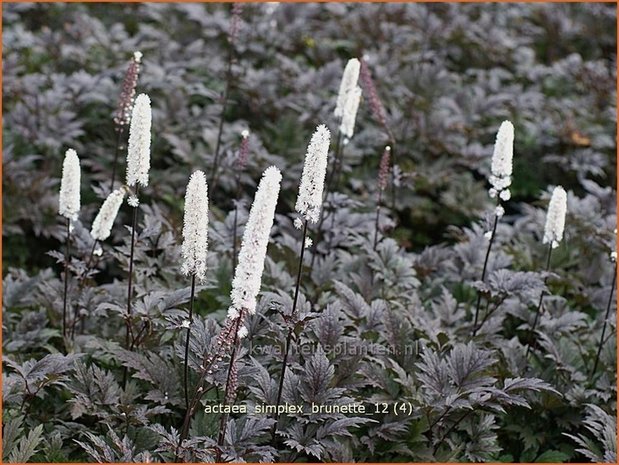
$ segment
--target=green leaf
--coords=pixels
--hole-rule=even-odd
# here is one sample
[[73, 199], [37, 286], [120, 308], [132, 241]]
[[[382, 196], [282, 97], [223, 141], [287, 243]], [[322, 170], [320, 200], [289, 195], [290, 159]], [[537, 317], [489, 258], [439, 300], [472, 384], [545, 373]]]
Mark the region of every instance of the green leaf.
[[548, 450], [541, 454], [535, 461], [535, 463], [561, 463], [569, 460], [570, 456], [563, 452], [555, 450]]
[[39, 425], [34, 429], [30, 431], [27, 437], [22, 437], [16, 449], [12, 451], [9, 457], [9, 462], [13, 462], [22, 463], [26, 462], [37, 452], [37, 448], [41, 440], [43, 429], [43, 425]]

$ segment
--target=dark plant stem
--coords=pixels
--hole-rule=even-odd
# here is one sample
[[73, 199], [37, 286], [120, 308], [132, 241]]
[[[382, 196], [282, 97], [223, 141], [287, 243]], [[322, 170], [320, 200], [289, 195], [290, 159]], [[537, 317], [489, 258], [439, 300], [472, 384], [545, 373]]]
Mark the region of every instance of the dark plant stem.
[[325, 185], [325, 199], [329, 192], [333, 183], [337, 169], [338, 164], [340, 159], [340, 151], [342, 147], [342, 133], [338, 131], [338, 136], [336, 140], [336, 143], [334, 151], [334, 157], [333, 166], [328, 175]]
[[[236, 354], [239, 340], [238, 339], [238, 332], [241, 319], [239, 317], [237, 323], [235, 326], [235, 334], [232, 351], [229, 364], [224, 393], [224, 404], [233, 403], [230, 398], [231, 394], [230, 389], [233, 368], [236, 361]], [[216, 462], [220, 462], [222, 449], [224, 442], [227, 425], [228, 414], [223, 413], [220, 419], [220, 428], [218, 438], [218, 445], [219, 447], [217, 451]]]
[[378, 240], [379, 222], [380, 217], [380, 213], [382, 198], [382, 190], [379, 190], [379, 192], [377, 204], [376, 208], [375, 225], [375, 229], [373, 243], [373, 250], [376, 251], [377, 244]]
[[[293, 319], [296, 311], [302, 273], [304, 252], [307, 233], [308, 221], [304, 219], [304, 224], [303, 233], [297, 276], [291, 316]], [[280, 375], [275, 411], [277, 412], [279, 405], [280, 405], [288, 359], [291, 345], [294, 327], [289, 329], [286, 341], [285, 351], [282, 363], [282, 369]], [[275, 441], [276, 434], [279, 418], [279, 414], [276, 413], [275, 418], [275, 423], [272, 429], [272, 446]]]
[[[487, 266], [489, 259], [490, 252], [495, 238], [498, 222], [499, 217], [495, 215], [493, 227], [490, 238], [488, 247], [486, 253], [482, 270], [481, 281], [484, 282], [487, 270]], [[478, 297], [476, 305], [475, 317], [474, 319], [472, 336], [474, 337], [476, 334], [478, 329], [477, 326], [482, 295], [481, 291], [478, 291]]]
[[112, 175], [110, 187], [110, 191], [111, 193], [114, 189], [115, 180], [117, 168], [118, 158], [121, 151], [121, 145], [122, 139], [124, 132], [124, 128], [121, 126], [116, 126], [115, 128], [117, 135], [117, 141], [116, 139], [114, 158], [112, 170]]
[[438, 448], [445, 440], [452, 431], [467, 417], [476, 410], [473, 409], [468, 411], [457, 420], [446, 432], [433, 448], [433, 455], [435, 455], [438, 450]]
[[[179, 458], [179, 453], [182, 443], [188, 434], [192, 417], [202, 397], [216, 386], [212, 386], [208, 389], [204, 390], [203, 385], [209, 371], [217, 359], [223, 355], [224, 351], [220, 348], [218, 351], [204, 361], [201, 369], [201, 373], [187, 411], [185, 415], [183, 423], [179, 437], [179, 441], [176, 450], [176, 462]], [[241, 317], [234, 323], [236, 324], [230, 326], [227, 333], [223, 335], [223, 339], [229, 337], [231, 331], [236, 327], [238, 332], [238, 326], [240, 325]]]
[[607, 324], [610, 313], [612, 307], [613, 297], [616, 285], [617, 275], [617, 265], [615, 265], [611, 287], [611, 289], [607, 305], [603, 327], [601, 336], [592, 372], [589, 379], [593, 379], [594, 376], [597, 370], [606, 331]]
[[191, 279], [191, 292], [189, 306], [189, 324], [187, 330], [185, 345], [184, 364], [184, 384], [185, 402], [186, 410], [190, 409], [189, 408], [188, 383], [188, 368], [189, 348], [191, 327], [193, 320], [193, 308], [195, 292], [195, 273]]
[[[342, 145], [342, 135], [339, 131], [334, 151], [334, 159], [332, 169], [328, 172], [325, 184], [325, 188], [323, 196], [325, 201], [327, 200], [335, 177], [335, 173], [337, 169], [337, 164], [340, 157], [340, 152]], [[322, 228], [324, 221], [329, 215], [328, 211], [324, 211], [320, 218], [316, 228], [315, 247], [311, 259], [310, 266], [313, 267], [318, 251], [318, 244], [322, 238]]]
[[345, 145], [343, 143], [342, 139], [343, 137], [341, 133], [338, 134], [333, 170], [331, 174], [331, 178], [328, 183], [326, 190], [327, 194], [338, 187], [340, 180], [342, 170], [343, 162], [343, 157]]
[[88, 260], [87, 261], [86, 267], [86, 271], [87, 273], [90, 269], [91, 264], [94, 256], [94, 252], [98, 243], [98, 240], [95, 240], [91, 249]]
[[[343, 146], [340, 150], [339, 156], [340, 156], [336, 166], [337, 172], [335, 178], [334, 187], [338, 186], [340, 182], [341, 170], [344, 148]], [[330, 212], [329, 212], [331, 217], [330, 230], [333, 231], [334, 229], [336, 213], [335, 208], [332, 208]], [[329, 245], [331, 242], [331, 238], [333, 237], [332, 235], [329, 241]]]
[[233, 260], [232, 273], [234, 273], [236, 269], [237, 261], [237, 241], [238, 219], [238, 215], [240, 191], [241, 191], [240, 186], [240, 176], [237, 175], [237, 189], [235, 198], [237, 203], [236, 203], [234, 212], [233, 231]]
[[[531, 338], [534, 336], [536, 327], [538, 322], [541, 311], [543, 300], [544, 294], [543, 290], [540, 294], [540, 296], [533, 325], [530, 331]], [[548, 247], [548, 251], [546, 265], [545, 271], [548, 272], [550, 268], [550, 264], [552, 252], [552, 243], [550, 243]], [[531, 345], [527, 342], [527, 351], [526, 349], [525, 359], [527, 358], [530, 352]], [[547, 279], [546, 277], [543, 282], [546, 283]]]
[[395, 167], [397, 164], [396, 153], [395, 138], [390, 128], [385, 125], [385, 129], [387, 133], [388, 137], [390, 141], [392, 165], [391, 163], [391, 197], [392, 195], [391, 204], [391, 209], [395, 212], [396, 189], [395, 176]]
[[[128, 276], [127, 308], [126, 327], [126, 331], [125, 346], [128, 350], [132, 350], [133, 346], [130, 336], [132, 332], [131, 326], [132, 326], [131, 318], [132, 312], [133, 277], [133, 267], [135, 243], [135, 234], [137, 226], [137, 215], [139, 206], [133, 207], [131, 240], [130, 253]], [[125, 367], [123, 375], [123, 387], [126, 387], [127, 375], [127, 367]], [[138, 198], [139, 189], [139, 185], [136, 183], [135, 190], [135, 197]]]
[[67, 218], [66, 223], [66, 240], [65, 263], [64, 287], [63, 298], [63, 324], [62, 328], [63, 336], [66, 337], [67, 316], [68, 296], [68, 282], [69, 272], [70, 250], [70, 219]]
[[212, 170], [213, 172], [210, 184], [211, 184], [210, 188], [211, 192], [214, 192], [218, 181], [218, 172], [220, 157], [220, 153], [225, 113], [227, 109], [230, 91], [232, 84], [232, 66], [234, 55], [233, 49], [234, 45], [230, 43], [226, 75], [226, 85], [224, 90], [224, 94], [222, 98], [222, 106], [219, 121], [217, 138]]
[[[79, 278], [78, 291], [79, 293], [83, 289], [86, 277], [86, 276], [91, 269], [92, 262], [94, 258], [94, 252], [99, 241], [95, 240], [92, 247], [87, 260], [85, 270]], [[73, 320], [71, 324], [71, 332], [70, 336], [73, 341], [74, 339], [76, 327], [78, 320], [78, 308], [76, 305], [74, 312], [74, 316]], [[81, 318], [81, 327], [82, 333], [84, 330], [84, 318]], [[93, 263], [96, 267], [97, 262]]]

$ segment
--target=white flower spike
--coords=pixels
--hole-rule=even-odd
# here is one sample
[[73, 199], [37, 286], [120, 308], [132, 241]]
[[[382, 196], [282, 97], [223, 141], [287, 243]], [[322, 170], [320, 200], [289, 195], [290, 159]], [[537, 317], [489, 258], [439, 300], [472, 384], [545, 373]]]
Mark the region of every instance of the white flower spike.
[[72, 221], [77, 220], [80, 208], [80, 181], [81, 177], [80, 162], [75, 149], [68, 149], [65, 154], [62, 170], [62, 175], [59, 199], [59, 214]]
[[102, 205], [98, 213], [93, 222], [91, 230], [91, 235], [94, 240], [103, 241], [107, 239], [110, 235], [113, 224], [125, 196], [125, 189], [120, 188], [110, 193]]
[[181, 268], [181, 272], [186, 275], [192, 274], [201, 282], [205, 280], [208, 239], [208, 213], [209, 209], [208, 204], [208, 188], [205, 175], [199, 170], [194, 172], [191, 176], [186, 189], [184, 213], [184, 224], [182, 233], [183, 239], [181, 252], [183, 261]]
[[139, 183], [142, 187], [147, 187], [149, 180], [150, 158], [151, 137], [152, 115], [150, 98], [145, 94], [140, 94], [135, 101], [130, 122], [127, 161], [127, 171], [126, 182], [128, 186], [134, 186]]
[[499, 195], [502, 200], [508, 200], [510, 197], [509, 187], [511, 184], [511, 178], [513, 167], [513, 156], [514, 126], [510, 121], [504, 121], [501, 125], [497, 133], [491, 167], [491, 174], [489, 180], [492, 187], [490, 190], [490, 196], [494, 198]]
[[295, 209], [305, 220], [311, 223], [317, 223], [320, 216], [326, 171], [330, 140], [330, 133], [325, 125], [319, 125], [314, 133], [312, 137], [306, 153], [304, 166]]
[[279, 193], [282, 176], [278, 168], [272, 166], [266, 169], [259, 184], [247, 221], [238, 258], [238, 262], [232, 284], [231, 298], [232, 304], [228, 312], [228, 319], [235, 319], [243, 309], [250, 314], [254, 314], [256, 307], [256, 298], [260, 290], [262, 276], [269, 238], [274, 219], [274, 215]]
[[548, 209], [543, 239], [543, 244], [550, 243], [553, 249], [557, 247], [562, 239], [565, 225], [565, 220], [567, 209], [567, 195], [565, 190], [560, 185], [554, 188]]
[[346, 137], [350, 139], [354, 133], [356, 118], [361, 97], [362, 91], [361, 87], [356, 86], [349, 94], [345, 104], [340, 128], [340, 132]]
[[342, 117], [344, 114], [346, 103], [350, 94], [357, 86], [360, 70], [360, 61], [356, 58], [352, 58], [347, 63], [342, 77], [336, 102], [336, 107], [334, 113], [336, 117]]

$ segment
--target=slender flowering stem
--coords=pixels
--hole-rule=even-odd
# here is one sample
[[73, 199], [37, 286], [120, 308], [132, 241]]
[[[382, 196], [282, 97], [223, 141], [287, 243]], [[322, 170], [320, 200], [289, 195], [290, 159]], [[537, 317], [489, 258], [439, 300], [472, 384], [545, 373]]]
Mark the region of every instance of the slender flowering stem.
[[[498, 215], [495, 215], [494, 222], [488, 246], [486, 253], [482, 270], [481, 281], [484, 282], [487, 270], [487, 267], [491, 250], [494, 240], [496, 233], [499, 217]], [[478, 291], [478, 297], [476, 305], [475, 317], [474, 319], [472, 336], [474, 337], [479, 329], [477, 326], [479, 316], [479, 312], [481, 301], [482, 296], [481, 291]]]
[[[537, 325], [541, 311], [544, 294], [543, 290], [540, 294], [538, 305], [536, 309], [536, 313], [535, 317], [534, 322], [530, 331], [531, 338], [534, 336]], [[548, 247], [548, 251], [546, 265], [545, 269], [547, 273], [550, 269], [550, 265], [553, 247], [551, 243]], [[525, 360], [527, 358], [530, 352], [531, 345], [527, 342], [527, 348], [525, 356]], [[545, 277], [544, 284], [545, 284], [547, 280]]]
[[[135, 233], [137, 226], [138, 205], [133, 207], [130, 253], [129, 263], [128, 278], [127, 305], [127, 314], [125, 322], [126, 328], [125, 346], [128, 350], [132, 350], [134, 341], [131, 340], [132, 328], [131, 315], [132, 317], [132, 306], [133, 284], [133, 267], [135, 243]], [[126, 386], [127, 373], [127, 369], [125, 366], [123, 377], [123, 386]], [[135, 197], [138, 198], [139, 184], [135, 184]]]
[[232, 67], [233, 53], [230, 49], [226, 77], [226, 85], [222, 99], [222, 106], [219, 118], [218, 131], [212, 171], [213, 172], [211, 181], [208, 183], [212, 185], [213, 190], [216, 188], [219, 177], [219, 164], [221, 143], [225, 114], [228, 104], [229, 96], [232, 84]]
[[382, 204], [382, 195], [388, 183], [388, 176], [391, 153], [391, 146], [386, 146], [379, 163], [378, 178], [377, 186], [378, 188], [378, 194], [376, 210], [374, 239], [373, 244], [373, 250], [376, 251], [378, 240], [379, 225], [381, 204]]
[[[334, 152], [334, 158], [333, 165], [327, 176], [325, 187], [324, 199], [326, 202], [335, 178], [335, 174], [340, 156], [340, 152], [343, 148], [342, 139], [342, 133], [338, 131], [338, 138], [337, 136]], [[322, 227], [325, 220], [330, 214], [335, 215], [334, 211], [327, 211], [321, 216], [316, 229], [315, 244], [318, 244], [322, 238], [323, 234]], [[312, 254], [310, 265], [310, 267], [313, 267], [318, 252], [317, 245]]]
[[229, 47], [228, 50], [228, 57], [226, 75], [226, 84], [222, 101], [222, 106], [219, 121], [216, 145], [212, 171], [212, 177], [209, 183], [214, 191], [217, 185], [219, 173], [218, 174], [221, 143], [225, 113], [227, 109], [233, 78], [232, 67], [235, 57], [235, 41], [238, 33], [240, 16], [242, 9], [242, 4], [232, 4], [232, 14], [228, 38]]
[[215, 348], [215, 352], [205, 358], [202, 365], [199, 378], [184, 418], [176, 450], [176, 461], [178, 461], [180, 456], [180, 449], [189, 432], [192, 417], [196, 410], [202, 397], [214, 387], [214, 385], [208, 389], [204, 389], [204, 385], [207, 375], [211, 373], [217, 367], [216, 363], [225, 353], [230, 346], [225, 342], [231, 340], [231, 334], [237, 334], [241, 322], [244, 317], [244, 311], [238, 317], [233, 320], [228, 319], [226, 323], [219, 334]]
[[599, 344], [595, 360], [590, 379], [593, 379], [597, 369], [603, 345], [608, 321], [610, 313], [612, 307], [613, 297], [616, 285], [617, 275], [617, 263], [615, 266], [611, 288], [606, 310], [603, 327]]
[[118, 159], [119, 155], [123, 148], [122, 146], [122, 142], [125, 131], [124, 130], [124, 126], [117, 126], [115, 129], [117, 136], [115, 147], [114, 159], [113, 163], [111, 180], [110, 187], [110, 192], [113, 192], [114, 188], [117, 169]]
[[238, 203], [241, 190], [240, 187], [240, 178], [237, 174], [237, 186], [235, 198], [237, 203], [236, 203], [234, 211], [233, 230], [233, 263], [232, 270], [235, 270], [237, 265], [237, 256], [238, 242], [237, 238], [238, 222], [238, 213], [239, 207]]
[[184, 363], [184, 383], [185, 401], [186, 409], [188, 412], [189, 408], [188, 383], [188, 365], [189, 353], [190, 337], [191, 327], [193, 320], [193, 308], [195, 293], [195, 285], [196, 279], [194, 274], [191, 279], [191, 292], [189, 306], [189, 311], [187, 331], [185, 344]]
[[70, 250], [70, 221], [71, 221], [68, 217], [66, 220], [66, 237], [65, 266], [64, 284], [63, 301], [63, 336], [66, 337], [67, 316], [68, 296], [68, 282], [69, 272]]
[[[296, 283], [292, 309], [291, 313], [291, 317], [294, 318], [296, 311], [302, 274], [303, 262], [307, 233], [308, 221], [304, 220], [303, 233], [301, 244], [301, 248]], [[280, 405], [288, 359], [290, 349], [292, 341], [293, 328], [291, 327], [288, 332], [280, 376], [276, 401], [276, 406], [275, 411], [277, 412], [279, 405]], [[272, 444], [274, 443], [280, 414], [276, 413], [275, 420], [272, 430]]]
[[373, 250], [376, 251], [378, 240], [379, 223], [380, 217], [380, 212], [382, 197], [382, 191], [379, 191], [378, 198], [377, 207], [376, 205], [375, 227], [373, 243]]
[[[233, 402], [233, 392], [235, 389], [233, 386], [234, 382], [233, 377], [237, 375], [235, 373], [234, 375], [236, 359], [236, 354], [239, 342], [239, 329], [241, 318], [239, 318], [235, 328], [235, 335], [229, 362], [224, 394], [224, 405], [226, 405]], [[221, 453], [224, 442], [227, 426], [228, 414], [222, 414], [220, 420], [220, 428], [218, 438], [218, 446], [216, 463], [221, 461]]]

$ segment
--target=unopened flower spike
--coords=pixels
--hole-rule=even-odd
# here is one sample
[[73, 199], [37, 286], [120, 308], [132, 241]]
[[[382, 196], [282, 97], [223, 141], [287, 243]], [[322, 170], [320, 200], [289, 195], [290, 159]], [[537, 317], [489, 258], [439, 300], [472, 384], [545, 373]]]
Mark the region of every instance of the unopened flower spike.
[[192, 274], [200, 281], [204, 281], [206, 273], [206, 263], [208, 243], [208, 214], [209, 210], [208, 203], [208, 188], [205, 175], [199, 170], [194, 172], [191, 176], [186, 189], [184, 215], [184, 224], [182, 233], [183, 239], [181, 251], [183, 262], [181, 268], [181, 272], [186, 275]]
[[142, 55], [141, 51], [135, 51], [125, 74], [123, 81], [115, 115], [114, 118], [114, 122], [117, 128], [121, 128], [130, 123], [133, 105], [133, 101], [138, 80]]
[[80, 185], [81, 179], [80, 162], [75, 149], [68, 149], [65, 154], [62, 170], [62, 176], [59, 197], [59, 214], [72, 221], [77, 220], [80, 208]]
[[319, 125], [313, 135], [307, 150], [295, 209], [305, 221], [312, 223], [317, 223], [320, 216], [324, 186], [330, 140], [330, 133], [325, 125]]

